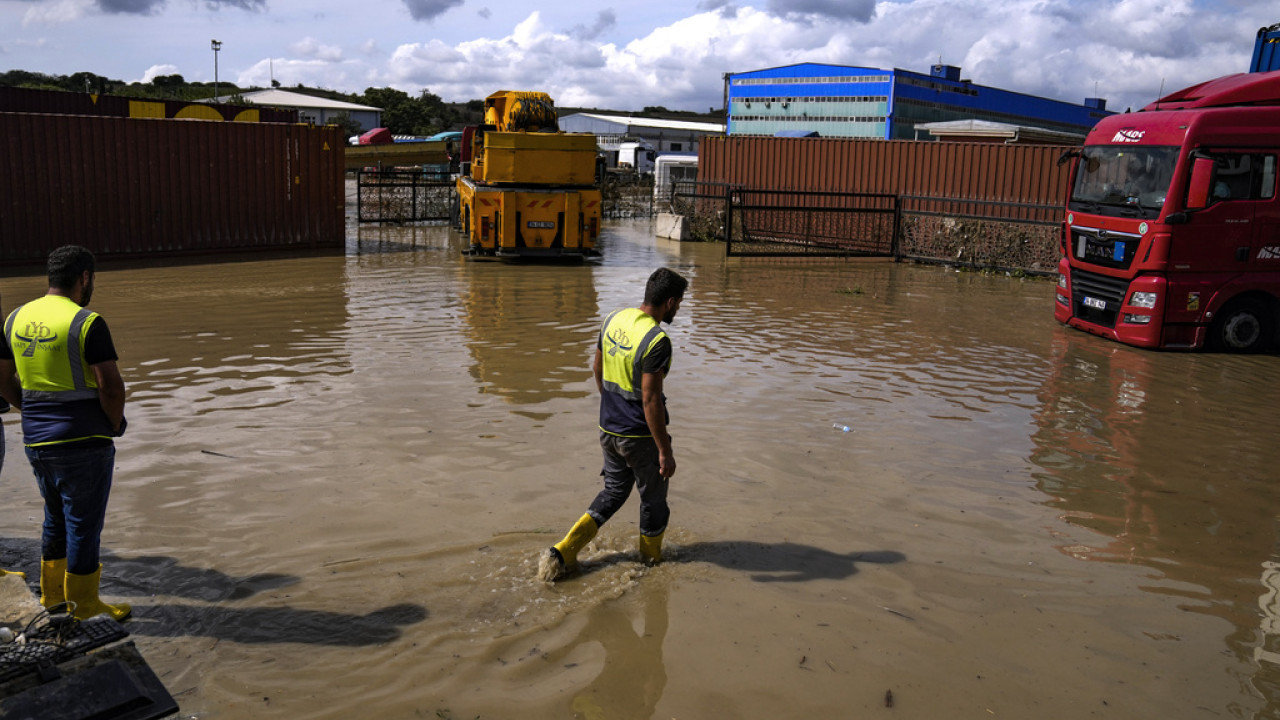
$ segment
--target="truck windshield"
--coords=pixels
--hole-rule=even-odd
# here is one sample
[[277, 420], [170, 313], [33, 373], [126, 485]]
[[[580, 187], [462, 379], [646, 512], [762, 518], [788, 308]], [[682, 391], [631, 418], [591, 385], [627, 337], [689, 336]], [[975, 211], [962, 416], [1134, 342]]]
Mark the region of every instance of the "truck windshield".
[[1178, 155], [1177, 146], [1134, 147], [1128, 146], [1094, 146], [1081, 149], [1078, 169], [1069, 204], [1070, 210], [1116, 216], [1154, 218], [1158, 215], [1165, 201]]

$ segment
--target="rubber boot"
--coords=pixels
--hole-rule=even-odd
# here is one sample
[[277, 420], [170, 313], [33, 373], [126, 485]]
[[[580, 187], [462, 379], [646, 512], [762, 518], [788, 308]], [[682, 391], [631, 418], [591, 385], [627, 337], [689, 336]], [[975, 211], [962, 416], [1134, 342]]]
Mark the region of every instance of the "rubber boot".
[[551, 582], [578, 568], [577, 555], [597, 534], [599, 526], [589, 513], [585, 513], [575, 524], [561, 541], [547, 550], [540, 558], [538, 576], [542, 581]]
[[78, 619], [84, 620], [106, 612], [114, 619], [120, 621], [127, 619], [131, 613], [131, 606], [127, 604], [110, 605], [99, 599], [99, 587], [102, 568], [100, 564], [95, 572], [85, 575], [80, 575], [67, 572], [65, 576], [65, 593], [67, 601], [75, 603], [73, 615]]
[[640, 535], [638, 546], [643, 561], [647, 564], [654, 565], [658, 564], [662, 562], [662, 554], [661, 549], [664, 533], [661, 533], [655, 536]]
[[43, 607], [50, 608], [65, 602], [65, 579], [67, 558], [66, 557], [54, 560], [41, 560], [40, 588], [41, 592], [40, 602]]

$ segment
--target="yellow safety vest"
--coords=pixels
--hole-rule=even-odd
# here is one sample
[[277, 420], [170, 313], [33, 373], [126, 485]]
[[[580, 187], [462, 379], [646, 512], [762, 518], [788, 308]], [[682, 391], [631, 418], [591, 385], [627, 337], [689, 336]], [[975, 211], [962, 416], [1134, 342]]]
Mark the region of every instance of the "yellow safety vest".
[[646, 313], [635, 307], [612, 312], [603, 323], [601, 334], [602, 382], [604, 393], [601, 404], [600, 428], [608, 433], [632, 437], [649, 436], [642, 405], [642, 368], [644, 358], [659, 340], [666, 336], [659, 323]]
[[68, 297], [47, 295], [13, 310], [5, 324], [5, 337], [13, 352], [16, 368], [22, 387], [24, 403], [29, 399], [36, 400], [68, 401], [94, 399], [98, 396], [96, 378], [83, 356], [84, 342], [91, 324], [98, 314], [81, 307]]
[[84, 357], [85, 339], [98, 314], [82, 308], [67, 297], [48, 295], [20, 307], [8, 316], [4, 326], [5, 340], [11, 348], [22, 387], [22, 423], [25, 446], [36, 447], [99, 439], [110, 440], [118, 434], [111, 425], [99, 402], [96, 376]]

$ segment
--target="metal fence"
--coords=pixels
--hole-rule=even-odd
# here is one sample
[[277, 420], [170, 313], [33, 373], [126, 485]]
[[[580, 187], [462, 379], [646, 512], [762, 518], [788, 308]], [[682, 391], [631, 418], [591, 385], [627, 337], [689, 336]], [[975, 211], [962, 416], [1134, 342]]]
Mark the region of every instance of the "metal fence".
[[921, 262], [978, 268], [1018, 271], [1046, 275], [1056, 272], [1064, 209], [1060, 205], [1003, 202], [984, 200], [914, 196], [901, 196], [898, 258]]
[[692, 239], [725, 241], [727, 256], [894, 256], [897, 252], [897, 230], [900, 213], [898, 198], [889, 194], [786, 191], [739, 188], [723, 183], [677, 181], [672, 185], [671, 211], [690, 219]]
[[670, 210], [688, 219], [692, 240], [725, 241], [727, 256], [841, 256], [882, 257], [1049, 274], [1056, 268], [1062, 208], [1050, 205], [866, 193], [836, 193], [781, 191], [736, 188], [724, 183], [680, 181], [674, 184]]
[[887, 194], [816, 192], [734, 189], [730, 194], [726, 256], [893, 256], [897, 250], [898, 198]]
[[645, 176], [629, 173], [609, 172], [604, 174], [600, 184], [602, 196], [602, 216], [608, 218], [622, 218], [645, 217], [653, 215], [655, 207], [653, 179], [651, 175]]
[[455, 214], [456, 196], [455, 182], [441, 178], [437, 175], [402, 171], [359, 171], [357, 175], [357, 220], [361, 223], [398, 223], [451, 220]]

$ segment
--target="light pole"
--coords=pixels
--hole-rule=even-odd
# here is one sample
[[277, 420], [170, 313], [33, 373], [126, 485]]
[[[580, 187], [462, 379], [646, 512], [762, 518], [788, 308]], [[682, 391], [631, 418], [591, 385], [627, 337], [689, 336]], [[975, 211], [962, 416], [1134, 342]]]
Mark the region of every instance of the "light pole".
[[211, 47], [214, 53], [215, 67], [215, 90], [214, 101], [217, 102], [218, 92], [218, 53], [222, 47], [222, 42], [215, 39], [211, 40]]

